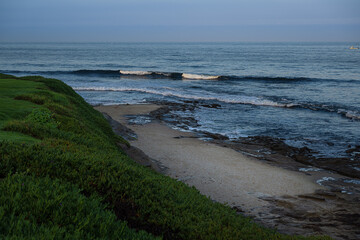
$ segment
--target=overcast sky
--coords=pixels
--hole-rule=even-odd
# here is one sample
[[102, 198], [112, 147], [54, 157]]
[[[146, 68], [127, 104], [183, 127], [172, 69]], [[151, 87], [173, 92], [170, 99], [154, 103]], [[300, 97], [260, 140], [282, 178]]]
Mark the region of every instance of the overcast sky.
[[147, 41], [347, 41], [360, 42], [360, 0], [213, 0], [0, 0], [0, 41], [41, 41], [88, 41], [92, 42], [99, 41], [113, 42], [122, 41], [134, 41], [138, 42]]

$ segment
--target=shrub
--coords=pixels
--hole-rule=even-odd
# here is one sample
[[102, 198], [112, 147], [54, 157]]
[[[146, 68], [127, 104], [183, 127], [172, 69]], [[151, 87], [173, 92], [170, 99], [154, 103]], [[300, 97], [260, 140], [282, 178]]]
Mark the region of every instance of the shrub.
[[42, 125], [43, 127], [53, 129], [58, 127], [59, 123], [60, 122], [56, 122], [54, 118], [54, 115], [49, 109], [45, 108], [36, 108], [26, 117], [25, 121], [26, 121]]
[[26, 176], [23, 174], [14, 174], [0, 181], [0, 238], [47, 239], [151, 239], [155, 238], [142, 231], [138, 233], [128, 228], [125, 222], [117, 221], [115, 215], [106, 209], [106, 205], [102, 205], [100, 196], [93, 195], [87, 198], [81, 194], [79, 189], [73, 185], [59, 180], [46, 177], [41, 178], [33, 176]]

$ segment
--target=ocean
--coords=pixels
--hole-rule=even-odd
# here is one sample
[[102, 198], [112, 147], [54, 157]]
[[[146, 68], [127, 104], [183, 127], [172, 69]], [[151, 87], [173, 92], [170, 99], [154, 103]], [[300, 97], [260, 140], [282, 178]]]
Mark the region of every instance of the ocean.
[[[189, 126], [172, 126], [185, 130], [210, 132], [223, 135], [231, 139], [250, 136], [267, 136], [283, 139], [286, 144], [296, 147], [306, 147], [312, 150], [317, 157], [330, 158], [348, 157], [352, 161], [358, 161], [353, 152], [349, 153], [348, 149], [360, 145], [360, 51], [348, 49], [353, 43], [0, 43], [0, 72], [17, 76], [36, 75], [60, 79], [72, 87], [90, 104], [131, 104], [165, 102], [172, 103], [187, 103], [192, 100], [199, 103], [194, 110], [178, 110], [172, 114], [182, 117], [195, 119], [198, 124]], [[360, 172], [360, 168], [355, 169]]]

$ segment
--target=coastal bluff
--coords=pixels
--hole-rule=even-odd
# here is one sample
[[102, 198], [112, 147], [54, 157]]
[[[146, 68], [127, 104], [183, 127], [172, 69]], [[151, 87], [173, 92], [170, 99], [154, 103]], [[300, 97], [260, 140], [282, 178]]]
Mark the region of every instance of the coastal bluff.
[[147, 167], [135, 163], [118, 145], [124, 144], [128, 146], [129, 142], [114, 133], [106, 119], [69, 86], [58, 80], [36, 76], [22, 77], [0, 74], [0, 234], [0, 238], [73, 239], [331, 239], [326, 236], [292, 236], [278, 233], [273, 229], [266, 228], [256, 223], [250, 218], [238, 213], [228, 205], [221, 204], [201, 194], [199, 190], [175, 179], [162, 175]]

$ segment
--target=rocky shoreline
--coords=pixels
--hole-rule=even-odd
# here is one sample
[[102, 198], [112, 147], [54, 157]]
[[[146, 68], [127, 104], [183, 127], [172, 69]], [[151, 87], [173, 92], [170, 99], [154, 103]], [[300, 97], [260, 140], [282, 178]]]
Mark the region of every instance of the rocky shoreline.
[[[355, 184], [358, 178], [351, 178], [352, 174], [347, 169], [336, 166], [336, 160], [325, 166], [325, 160], [319, 161], [313, 157], [310, 149], [304, 148], [296, 148], [286, 145], [283, 140], [263, 136], [243, 138], [231, 140], [224, 136], [205, 132], [196, 132], [196, 136], [190, 136], [203, 139], [223, 147], [230, 148], [272, 165], [290, 170], [304, 173], [314, 178], [316, 182], [327, 188], [318, 190], [311, 194], [306, 194], [295, 196], [286, 195], [280, 197], [258, 196], [262, 199], [270, 203], [268, 207], [253, 215], [246, 212], [239, 206], [232, 207], [238, 212], [253, 217], [254, 221], [268, 227], [275, 228], [281, 233], [306, 235], [313, 234], [327, 234], [336, 239], [359, 239], [360, 235], [358, 228], [360, 224], [360, 184]], [[189, 126], [196, 126], [197, 122], [192, 118], [184, 118], [172, 113], [178, 111], [195, 111], [199, 103], [172, 104], [162, 102], [161, 107], [147, 114], [131, 115], [126, 115], [129, 124], [144, 124], [154, 121], [165, 122], [171, 126], [175, 126], [184, 130]], [[150, 167], [162, 173], [167, 168], [158, 161], [150, 158], [139, 149], [122, 145], [125, 152], [139, 163]], [[119, 131], [118, 134], [132, 138], [137, 136], [124, 126], [115, 124], [108, 118], [114, 129]], [[189, 138], [185, 135], [176, 138]], [[220, 107], [218, 106], [204, 106], [208, 107]]]
[[[344, 153], [347, 157], [335, 158], [326, 158], [316, 157], [316, 152], [306, 147], [298, 148], [286, 144], [284, 139], [269, 137], [271, 136], [252, 136], [239, 138], [235, 140], [231, 140], [227, 137], [222, 135], [203, 131], [195, 131], [200, 138], [207, 138], [207, 140], [228, 146], [237, 150], [254, 155], [257, 158], [268, 161], [274, 161], [272, 155], [276, 154], [290, 158], [294, 161], [303, 164], [335, 172], [347, 177], [359, 179], [360, 182], [360, 171], [355, 169], [360, 169], [360, 145], [354, 146], [348, 146]], [[196, 111], [197, 107], [218, 108], [222, 106], [218, 104], [203, 104], [198, 101], [184, 101], [184, 103], [154, 102], [152, 103], [164, 106], [152, 112], [148, 115], [151, 119], [163, 121], [171, 125], [184, 130], [189, 130], [189, 127], [195, 127], [199, 126], [195, 118], [191, 117], [182, 117], [173, 113], [177, 111]], [[278, 161], [275, 161], [283, 167], [289, 166], [287, 161], [285, 165]]]

